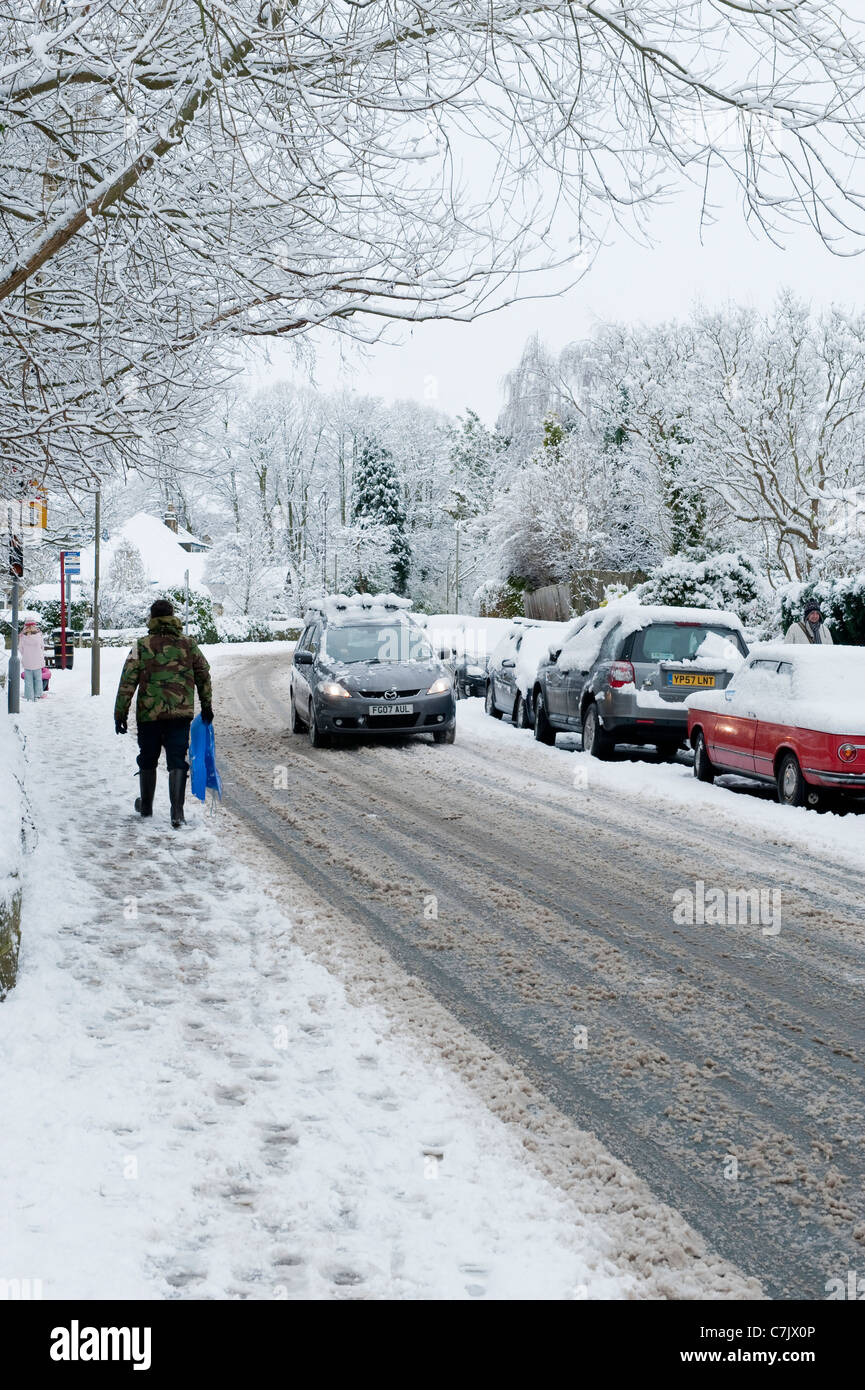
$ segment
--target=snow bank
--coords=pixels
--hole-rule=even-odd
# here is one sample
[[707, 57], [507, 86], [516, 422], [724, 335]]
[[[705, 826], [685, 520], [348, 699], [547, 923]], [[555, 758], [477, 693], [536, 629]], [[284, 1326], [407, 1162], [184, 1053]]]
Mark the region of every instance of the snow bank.
[[[0, 709], [0, 998], [14, 983], [17, 964], [23, 859], [22, 831], [24, 815], [24, 751], [17, 720], [9, 717], [4, 709]], [[0, 692], [5, 705], [6, 693], [5, 686]]]

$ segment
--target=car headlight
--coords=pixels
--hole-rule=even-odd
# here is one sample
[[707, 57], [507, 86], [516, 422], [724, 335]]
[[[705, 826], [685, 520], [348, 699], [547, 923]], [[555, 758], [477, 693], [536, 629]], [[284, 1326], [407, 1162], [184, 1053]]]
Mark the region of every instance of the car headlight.
[[451, 687], [451, 682], [449, 677], [443, 676], [439, 676], [429, 688], [427, 693], [432, 694], [444, 693], [450, 691]]
[[351, 692], [339, 682], [328, 681], [323, 683], [318, 687], [321, 694], [328, 698], [349, 697]]

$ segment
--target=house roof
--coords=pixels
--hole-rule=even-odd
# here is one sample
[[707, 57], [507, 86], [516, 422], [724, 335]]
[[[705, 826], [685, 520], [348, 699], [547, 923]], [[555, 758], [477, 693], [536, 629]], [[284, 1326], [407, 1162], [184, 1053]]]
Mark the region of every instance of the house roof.
[[[110, 534], [109, 540], [101, 544], [100, 559], [100, 570], [103, 580], [107, 576], [115, 550], [123, 539], [138, 547], [149, 581], [156, 587], [178, 587], [184, 584], [184, 574], [188, 569], [190, 587], [206, 593], [207, 587], [202, 580], [207, 557], [206, 550], [198, 553], [187, 551], [180, 542], [185, 540], [205, 544], [179, 526], [177, 534], [158, 518], [140, 511]], [[92, 583], [94, 567], [94, 546], [81, 549], [81, 583]]]

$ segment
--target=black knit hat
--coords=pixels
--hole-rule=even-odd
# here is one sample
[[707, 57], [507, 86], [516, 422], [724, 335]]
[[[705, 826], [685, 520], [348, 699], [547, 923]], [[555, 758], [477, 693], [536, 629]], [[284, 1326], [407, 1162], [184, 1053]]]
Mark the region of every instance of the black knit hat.
[[812, 598], [807, 601], [804, 607], [804, 616], [807, 617], [809, 613], [816, 612], [822, 616], [820, 604], [817, 600]]
[[174, 608], [171, 602], [166, 599], [158, 599], [151, 604], [150, 617], [154, 619], [159, 618], [165, 618], [174, 616]]

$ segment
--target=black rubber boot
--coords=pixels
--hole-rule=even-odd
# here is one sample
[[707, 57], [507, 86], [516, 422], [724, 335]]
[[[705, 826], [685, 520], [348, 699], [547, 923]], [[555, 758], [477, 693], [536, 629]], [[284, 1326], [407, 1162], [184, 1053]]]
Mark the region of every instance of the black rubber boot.
[[145, 769], [139, 771], [140, 796], [135, 800], [134, 808], [143, 818], [152, 816], [153, 801], [155, 793], [157, 774], [155, 769]]
[[187, 775], [187, 769], [175, 769], [168, 772], [172, 828], [178, 829], [185, 821], [183, 808], [184, 804]]

